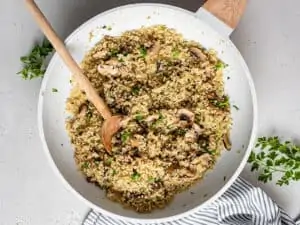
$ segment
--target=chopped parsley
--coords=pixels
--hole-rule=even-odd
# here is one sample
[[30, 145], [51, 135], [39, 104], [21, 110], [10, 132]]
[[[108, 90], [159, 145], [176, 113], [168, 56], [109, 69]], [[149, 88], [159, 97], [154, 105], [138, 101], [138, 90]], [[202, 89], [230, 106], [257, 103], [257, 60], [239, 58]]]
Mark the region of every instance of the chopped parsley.
[[141, 121], [145, 118], [144, 117], [142, 114], [137, 114], [135, 117], [136, 120], [140, 122]]
[[44, 40], [41, 45], [36, 45], [32, 50], [28, 56], [24, 56], [20, 58], [20, 59], [23, 64], [23, 69], [16, 74], [20, 74], [23, 79], [28, 80], [35, 79], [33, 78], [43, 77], [44, 74], [46, 70], [45, 65], [44, 65], [46, 57], [53, 51], [53, 47], [47, 39], [44, 39]]
[[153, 128], [157, 126], [158, 125], [160, 125], [158, 124], [162, 122], [164, 118], [162, 114], [160, 113], [159, 112], [159, 117], [158, 118], [151, 126], [151, 128]]
[[143, 58], [145, 58], [147, 54], [147, 49], [143, 46], [141, 46], [139, 50], [140, 54]]
[[131, 91], [134, 95], [138, 95], [140, 91], [140, 88], [137, 86], [133, 86], [135, 87], [132, 87]]
[[233, 105], [231, 106], [237, 110], [239, 110], [239, 107], [235, 105]]
[[222, 99], [218, 100], [214, 99], [209, 101], [213, 104], [213, 105], [219, 108], [224, 109], [228, 108], [230, 106], [229, 97], [227, 96], [223, 96]]
[[228, 66], [229, 65], [222, 63], [224, 62], [219, 61], [215, 66], [215, 70], [222, 70]]
[[150, 183], [154, 183], [155, 181], [155, 177], [154, 179], [151, 175], [149, 178], [148, 176], [148, 182]]
[[84, 162], [81, 166], [82, 169], [88, 169], [90, 165], [89, 162]]
[[131, 178], [133, 181], [137, 181], [141, 176], [140, 172], [139, 174], [134, 168], [133, 173], [131, 176]]
[[58, 92], [58, 89], [54, 88], [52, 88], [52, 92]]
[[103, 24], [102, 29], [107, 29], [105, 30], [111, 31], [112, 29], [112, 27], [110, 26], [104, 25]]
[[110, 166], [112, 164], [113, 158], [110, 157], [106, 159], [105, 164], [106, 166]]
[[181, 52], [176, 48], [175, 47], [172, 51], [172, 57], [174, 58], [178, 58], [178, 56], [179, 56]]
[[114, 168], [112, 171], [112, 174], [113, 176], [117, 174], [117, 172]]
[[119, 50], [117, 49], [111, 49], [109, 54], [111, 55], [109, 56], [115, 57], [119, 54]]
[[215, 156], [217, 152], [215, 151], [217, 150], [210, 150], [205, 148], [205, 152], [213, 156]]
[[131, 134], [131, 132], [125, 131], [124, 130], [121, 134], [121, 141], [124, 143], [126, 143], [129, 138], [130, 138]]

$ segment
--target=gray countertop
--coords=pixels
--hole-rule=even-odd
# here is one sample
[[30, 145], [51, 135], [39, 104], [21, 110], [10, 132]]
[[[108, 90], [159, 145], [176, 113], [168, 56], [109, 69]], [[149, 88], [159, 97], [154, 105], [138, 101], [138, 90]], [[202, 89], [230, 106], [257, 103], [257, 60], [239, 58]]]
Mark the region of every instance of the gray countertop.
[[[75, 225], [79, 224], [89, 209], [67, 191], [51, 169], [43, 152], [37, 130], [36, 107], [41, 80], [24, 81], [14, 74], [20, 69], [19, 57], [28, 53], [36, 41], [41, 39], [41, 34], [20, 0], [0, 1], [0, 22], [2, 31], [0, 37], [0, 63], [2, 71], [0, 85], [0, 146], [1, 150], [0, 159], [0, 225], [9, 225], [14, 224], [29, 225]], [[299, 70], [300, 60], [300, 31], [299, 27], [300, 19], [300, 0], [288, 0], [284, 1], [276, 0], [251, 0], [248, 5], [246, 13], [232, 38], [244, 57], [252, 73], [258, 93], [259, 113], [259, 135], [278, 135], [284, 138], [299, 139], [300, 129], [300, 90], [299, 86], [300, 80]], [[89, 18], [107, 9], [123, 4], [142, 1], [117, 1], [75, 0], [53, 1], [39, 0], [38, 2], [62, 37], [66, 37], [75, 28]], [[246, 168], [242, 175], [254, 184], [260, 186], [279, 204], [292, 216], [296, 217], [300, 212], [300, 183], [293, 183], [287, 187], [278, 187], [272, 183], [264, 184], [258, 183], [255, 175]], [[194, 11], [201, 5], [201, 1], [195, 0], [182, 1], [178, 0], [152, 1], [153, 2], [168, 3]]]

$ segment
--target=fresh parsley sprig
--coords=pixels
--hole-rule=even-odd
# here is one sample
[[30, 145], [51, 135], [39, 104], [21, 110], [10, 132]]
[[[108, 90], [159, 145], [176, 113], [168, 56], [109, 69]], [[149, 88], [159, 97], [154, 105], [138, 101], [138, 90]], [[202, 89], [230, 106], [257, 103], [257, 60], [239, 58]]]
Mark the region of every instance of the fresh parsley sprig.
[[259, 170], [260, 174], [258, 178], [260, 182], [261, 181], [265, 183], [272, 180], [274, 174], [280, 175], [280, 178], [278, 179], [276, 184], [281, 185], [288, 185], [292, 181], [300, 181], [300, 147], [294, 144], [289, 141], [281, 142], [277, 136], [274, 137], [263, 137], [259, 138], [255, 147], [262, 150], [258, 152], [252, 151], [250, 156], [248, 160], [252, 165], [251, 171]]
[[16, 74], [20, 74], [22, 78], [26, 80], [30, 80], [34, 78], [43, 77], [44, 74], [46, 70], [46, 68], [44, 64], [46, 57], [53, 51], [53, 47], [47, 39], [44, 39], [44, 40], [41, 45], [36, 45], [32, 50], [28, 56], [24, 56], [20, 58], [20, 59], [23, 64], [23, 69]]

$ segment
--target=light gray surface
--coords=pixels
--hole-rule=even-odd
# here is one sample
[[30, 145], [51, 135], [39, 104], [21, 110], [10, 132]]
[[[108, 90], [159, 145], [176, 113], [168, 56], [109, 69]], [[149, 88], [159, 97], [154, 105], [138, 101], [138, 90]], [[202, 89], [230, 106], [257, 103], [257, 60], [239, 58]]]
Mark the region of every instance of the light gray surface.
[[[50, 225], [54, 224], [65, 225], [78, 225], [88, 209], [70, 193], [66, 191], [64, 187], [51, 170], [43, 153], [36, 126], [36, 109], [40, 80], [23, 81], [14, 73], [20, 69], [19, 56], [26, 54], [31, 48], [36, 40], [40, 40], [41, 34], [24, 8], [23, 1], [18, 0], [0, 1], [0, 21], [2, 29], [0, 39], [0, 65], [2, 70], [0, 85], [0, 143], [1, 152], [0, 157], [0, 225], [22, 224], [39, 225]], [[300, 0], [288, 0], [283, 3], [279, 0], [251, 0], [249, 4], [245, 15], [239, 27], [235, 32], [232, 37], [248, 64], [254, 78], [258, 94], [260, 119], [259, 134], [264, 135], [277, 134], [286, 138], [292, 138], [299, 139], [300, 123], [300, 91], [299, 84], [300, 46], [298, 42], [300, 38]], [[42, 0], [38, 1], [57, 30], [64, 37], [85, 20], [108, 8], [131, 2], [145, 2], [143, 1], [109, 1], [110, 3], [98, 0], [55, 0], [49, 1]], [[300, 213], [300, 182], [283, 188], [277, 187], [273, 184], [261, 185], [266, 191], [294, 217]], [[151, 1], [174, 4], [192, 10], [196, 10], [201, 1], [195, 0], [184, 1], [176, 0], [170, 1]], [[246, 178], [256, 184], [256, 180], [253, 174], [247, 168], [243, 174]]]

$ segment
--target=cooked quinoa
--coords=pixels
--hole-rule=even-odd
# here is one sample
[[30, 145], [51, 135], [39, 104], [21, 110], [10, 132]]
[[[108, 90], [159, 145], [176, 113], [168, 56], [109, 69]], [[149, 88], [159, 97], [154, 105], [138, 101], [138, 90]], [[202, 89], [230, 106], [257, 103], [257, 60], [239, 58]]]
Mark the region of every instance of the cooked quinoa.
[[114, 136], [112, 141], [113, 145], [112, 154], [106, 152], [101, 141], [100, 132], [103, 120], [95, 108], [87, 99], [85, 94], [79, 90], [75, 82], [65, 108], [74, 116], [66, 121], [66, 127], [75, 150], [75, 160], [79, 168], [85, 175], [88, 181], [96, 184], [106, 191], [107, 197], [139, 212], [149, 212], [155, 209], [164, 207], [173, 199], [176, 194], [185, 190], [202, 178], [207, 171], [212, 168], [224, 147], [230, 149], [230, 143], [228, 135], [231, 127], [231, 117], [229, 99], [224, 92], [223, 74], [224, 63], [218, 59], [215, 52], [206, 50], [198, 43], [186, 40], [174, 30], [161, 25], [156, 25], [126, 32], [117, 37], [105, 36], [85, 57], [82, 63], [82, 69], [99, 93], [105, 100], [114, 115], [119, 114], [126, 116], [121, 130]]

